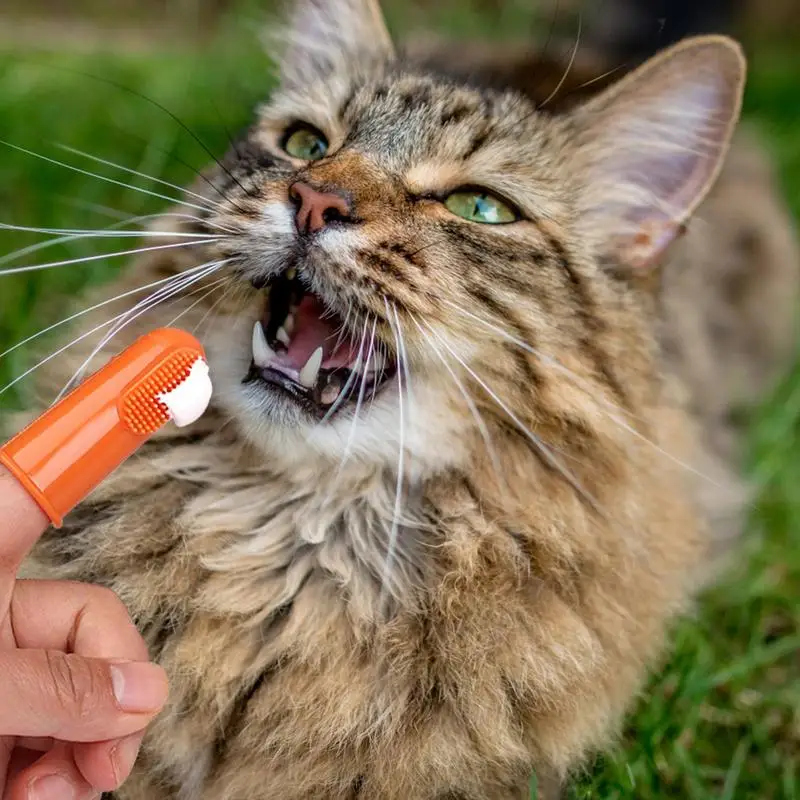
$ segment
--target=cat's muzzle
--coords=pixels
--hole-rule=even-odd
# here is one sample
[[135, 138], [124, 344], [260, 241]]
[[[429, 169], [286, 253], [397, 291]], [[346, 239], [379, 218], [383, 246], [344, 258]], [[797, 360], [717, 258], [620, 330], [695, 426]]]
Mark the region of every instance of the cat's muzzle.
[[374, 336], [362, 335], [356, 338], [347, 328], [344, 321], [304, 284], [295, 267], [291, 267], [267, 283], [265, 309], [262, 319], [255, 323], [252, 342], [253, 359], [244, 383], [261, 383], [270, 388], [284, 392], [314, 415], [323, 418], [330, 417], [348, 404], [370, 400], [394, 379], [398, 368], [396, 360], [386, 353]]

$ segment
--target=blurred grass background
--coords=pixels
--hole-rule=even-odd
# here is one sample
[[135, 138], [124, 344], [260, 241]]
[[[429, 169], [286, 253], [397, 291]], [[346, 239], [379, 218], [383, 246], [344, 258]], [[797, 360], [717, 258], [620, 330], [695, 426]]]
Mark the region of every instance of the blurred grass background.
[[[270, 91], [272, 67], [259, 48], [257, 32], [263, 5], [229, 0], [104, 3], [87, 0], [66, 6], [56, 0], [6, 0], [0, 16], [0, 223], [23, 226], [94, 230], [161, 209], [165, 202], [135, 189], [175, 195], [172, 189], [85, 159], [58, 147], [64, 144], [180, 186], [210, 159], [192, 137], [146, 96], [175, 114], [217, 155], [227, 149], [229, 133], [248, 123], [251, 106]], [[572, 798], [654, 799], [800, 798], [800, 369], [790, 374], [752, 421], [752, 444], [748, 469], [761, 488], [744, 551], [724, 583], [706, 596], [696, 617], [676, 627], [672, 656], [632, 714], [619, 746], [587, 769], [572, 789]], [[745, 114], [769, 134], [792, 208], [800, 215], [800, 33], [789, 26], [796, 3], [776, 3], [750, 16], [752, 67]], [[125, 260], [111, 258], [0, 279], [0, 352], [65, 315], [65, 308], [87, 284], [106, 280]], [[507, 0], [498, 16], [493, 0], [389, 5], [395, 28], [428, 25], [458, 34], [517, 32], [551, 13], [546, 5], [532, 13], [528, 3]], [[0, 230], [0, 269], [74, 259], [135, 247], [132, 239], [104, 242], [81, 238], [12, 259], [5, 255], [49, 241], [47, 236]], [[33, 349], [26, 345], [0, 358], [0, 390], [33, 365]], [[24, 406], [30, 384], [26, 380], [0, 393], [0, 410]], [[16, 146], [131, 185], [129, 189], [14, 150]]]

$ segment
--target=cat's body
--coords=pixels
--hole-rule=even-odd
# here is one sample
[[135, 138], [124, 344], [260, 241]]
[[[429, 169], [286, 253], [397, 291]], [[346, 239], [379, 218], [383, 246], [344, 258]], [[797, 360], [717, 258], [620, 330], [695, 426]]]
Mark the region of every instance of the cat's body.
[[[601, 270], [597, 253], [625, 253], [602, 232], [608, 228], [604, 168], [593, 148], [627, 106], [611, 96], [583, 116], [539, 119], [521, 96], [461, 88], [405, 66], [384, 66], [390, 52], [371, 3], [337, 0], [345, 64], [319, 47], [286, 68], [284, 90], [245, 143], [210, 180], [233, 198], [207, 216], [239, 233], [205, 250], [151, 253], [117, 287], [141, 286], [235, 250], [246, 279], [285, 267], [296, 238], [323, 233], [291, 262], [341, 316], [340, 295], [362, 310], [357, 331], [378, 331], [387, 352], [409, 365], [365, 407], [355, 427], [347, 416], [315, 428], [287, 401], [247, 383], [251, 328], [263, 313], [263, 298], [234, 272], [229, 295], [178, 300], [182, 326], [200, 329], [219, 389], [212, 411], [188, 433], [166, 430], [119, 471], [38, 548], [36, 572], [109, 585], [123, 599], [172, 683], [169, 707], [153, 726], [133, 778], [117, 795], [125, 800], [467, 800], [526, 798], [532, 769], [550, 794], [587, 752], [606, 743], [663, 645], [668, 622], [687, 605], [705, 573], [713, 525], [725, 532], [739, 524], [742, 493], [686, 407], [703, 403], [697, 392], [686, 398], [676, 369], [659, 341], [676, 339], [680, 319], [660, 330], [660, 296], [638, 286], [644, 279], [618, 274], [625, 257]], [[430, 192], [437, 181], [450, 187], [489, 181], [521, 205], [521, 221], [494, 229], [457, 219], [431, 198], [409, 200], [403, 192]], [[280, 126], [312, 114], [337, 154], [305, 167], [278, 155]], [[727, 77], [713, 98], [726, 122], [738, 113], [739, 56], [731, 44], [711, 39], [695, 51], [699, 76], [713, 61]], [[286, 186], [298, 176], [329, 192], [343, 185], [356, 211], [320, 220], [297, 198], [297, 233]], [[331, 39], [331, 17], [307, 2], [298, 41]], [[710, 230], [696, 224], [670, 258], [689, 267]], [[109, 350], [179, 313], [173, 305], [127, 327]], [[55, 365], [49, 377], [59, 386], [85, 357], [85, 351]], [[653, 82], [685, 74], [665, 59], [652, 75]], [[688, 467], [712, 473], [724, 500]], [[193, 198], [218, 199], [206, 184], [197, 184]], [[325, 84], [308, 82], [325, 61]], [[635, 262], [649, 241], [636, 239]]]

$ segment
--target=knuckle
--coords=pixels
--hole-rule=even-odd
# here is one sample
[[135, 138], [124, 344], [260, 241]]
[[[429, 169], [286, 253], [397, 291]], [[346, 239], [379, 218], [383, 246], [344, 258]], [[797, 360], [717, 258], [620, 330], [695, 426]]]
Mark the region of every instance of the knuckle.
[[96, 602], [104, 608], [111, 612], [126, 616], [124, 618], [130, 618], [127, 609], [116, 593], [110, 588], [97, 586], [93, 588], [95, 595]]
[[102, 687], [95, 672], [87, 661], [77, 656], [55, 652], [47, 652], [47, 666], [55, 700], [61, 708], [74, 717], [82, 718], [91, 716], [100, 704], [102, 695]]

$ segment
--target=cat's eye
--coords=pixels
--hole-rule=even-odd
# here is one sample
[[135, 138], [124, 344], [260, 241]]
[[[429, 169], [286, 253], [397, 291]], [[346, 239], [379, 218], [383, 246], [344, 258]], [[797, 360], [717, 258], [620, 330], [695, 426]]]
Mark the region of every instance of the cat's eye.
[[450, 212], [462, 218], [473, 222], [485, 224], [506, 224], [515, 222], [520, 219], [520, 213], [511, 205], [486, 191], [478, 189], [464, 189], [452, 193], [444, 199], [444, 204]]
[[327, 154], [329, 147], [328, 141], [322, 133], [310, 125], [294, 125], [285, 135], [282, 145], [284, 149], [291, 157], [307, 161], [316, 161], [322, 159]]

